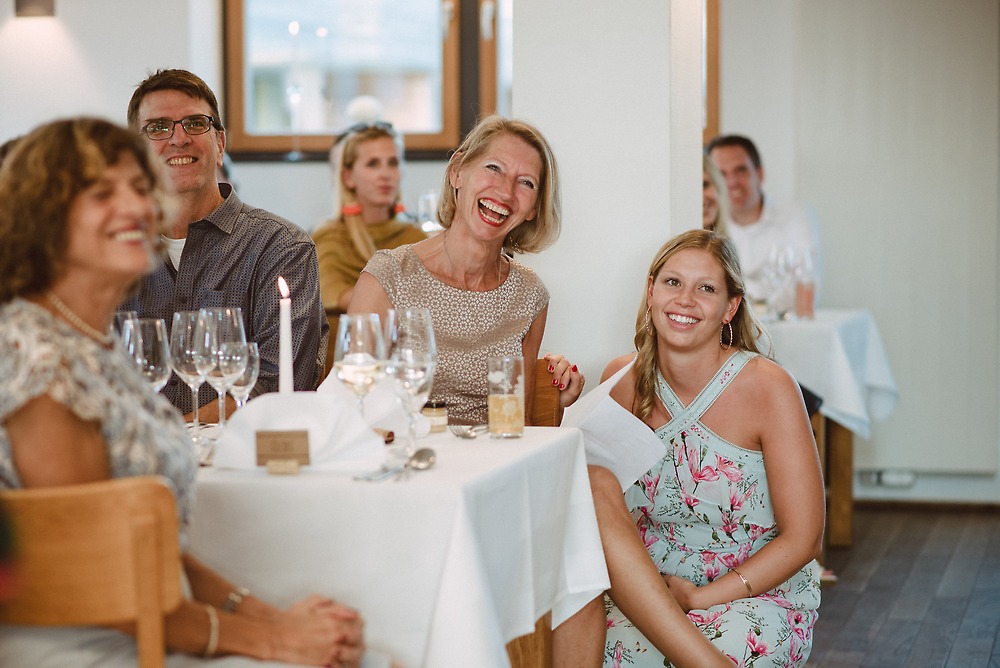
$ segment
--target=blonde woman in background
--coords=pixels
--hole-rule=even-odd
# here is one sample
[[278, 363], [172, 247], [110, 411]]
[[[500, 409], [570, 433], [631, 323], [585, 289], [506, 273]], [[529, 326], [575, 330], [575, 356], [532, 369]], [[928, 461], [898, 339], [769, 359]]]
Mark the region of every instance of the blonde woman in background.
[[724, 179], [721, 173], [707, 155], [703, 155], [703, 229], [715, 232], [723, 236], [728, 236], [727, 222], [730, 215], [728, 190]]
[[362, 270], [377, 249], [390, 249], [424, 240], [427, 236], [417, 227], [398, 216], [404, 211], [400, 198], [400, 186], [403, 152], [401, 139], [389, 122], [360, 122], [347, 130], [331, 148], [331, 162], [334, 172], [340, 209], [335, 218], [325, 224], [314, 233], [319, 265], [323, 305], [327, 311], [337, 313], [345, 311]]

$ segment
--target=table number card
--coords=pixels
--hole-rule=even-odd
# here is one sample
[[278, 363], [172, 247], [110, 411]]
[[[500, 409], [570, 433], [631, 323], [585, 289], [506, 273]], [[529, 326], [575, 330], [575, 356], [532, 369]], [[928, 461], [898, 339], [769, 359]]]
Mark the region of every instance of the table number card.
[[257, 466], [268, 466], [271, 461], [293, 461], [300, 465], [306, 465], [310, 464], [309, 453], [309, 434], [306, 430], [298, 431], [256, 431], [256, 442]]

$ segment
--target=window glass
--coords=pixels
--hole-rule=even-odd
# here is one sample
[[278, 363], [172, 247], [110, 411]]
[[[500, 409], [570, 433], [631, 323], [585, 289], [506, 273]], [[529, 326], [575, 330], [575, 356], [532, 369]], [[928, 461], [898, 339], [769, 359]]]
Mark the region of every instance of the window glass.
[[280, 3], [273, 0], [244, 0], [244, 122], [247, 135], [299, 134], [335, 134], [353, 123], [347, 116], [348, 105], [360, 96], [372, 96], [382, 105], [382, 116], [407, 134], [439, 134], [443, 127], [443, 14], [441, 0], [299, 0], [293, 3]]

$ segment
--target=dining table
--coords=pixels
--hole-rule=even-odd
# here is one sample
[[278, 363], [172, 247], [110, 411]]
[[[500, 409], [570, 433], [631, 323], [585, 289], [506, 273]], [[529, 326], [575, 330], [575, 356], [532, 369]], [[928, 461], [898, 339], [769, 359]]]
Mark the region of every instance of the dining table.
[[[867, 309], [822, 308], [816, 310], [814, 317], [769, 321], [764, 324], [775, 360], [791, 373], [799, 383], [822, 399], [817, 440], [823, 463], [828, 495], [827, 541], [830, 546], [848, 546], [852, 543], [853, 519], [853, 442], [855, 435], [867, 439], [871, 438], [873, 424], [888, 417], [895, 408], [899, 394], [882, 338], [873, 315]], [[768, 340], [764, 338], [764, 349], [768, 350]]]
[[199, 471], [188, 543], [193, 555], [261, 598], [285, 607], [313, 591], [358, 609], [365, 620], [366, 646], [392, 658], [401, 667], [508, 666], [507, 642], [533, 632], [537, 621], [549, 613], [554, 627], [610, 586], [587, 475], [582, 434], [575, 428], [527, 427], [521, 439], [462, 439], [447, 431], [422, 437], [417, 445], [435, 450], [435, 465], [399, 480], [392, 476], [381, 482], [359, 481], [351, 471], [315, 471], [306, 466], [294, 475], [270, 475], [265, 468], [245, 470], [205, 467]]

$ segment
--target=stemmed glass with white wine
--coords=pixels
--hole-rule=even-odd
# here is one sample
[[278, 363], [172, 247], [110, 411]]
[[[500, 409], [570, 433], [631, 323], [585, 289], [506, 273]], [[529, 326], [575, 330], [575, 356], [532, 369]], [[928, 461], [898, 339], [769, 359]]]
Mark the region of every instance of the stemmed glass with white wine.
[[244, 372], [238, 376], [232, 384], [229, 390], [236, 402], [237, 408], [242, 407], [246, 403], [259, 375], [260, 358], [258, 344], [255, 342], [247, 342], [247, 363]]
[[430, 312], [427, 308], [389, 310], [387, 315], [386, 332], [387, 359], [385, 367], [387, 376], [393, 380], [393, 387], [407, 411], [408, 423], [408, 439], [403, 453], [394, 444], [389, 457], [404, 463], [415, 451], [417, 416], [426, 402], [431, 390], [437, 359], [436, 347]]
[[196, 362], [197, 351], [196, 346], [199, 311], [179, 311], [174, 313], [170, 335], [171, 365], [180, 378], [191, 389], [193, 412], [193, 422], [191, 428], [192, 438], [196, 445], [200, 445], [202, 441], [200, 434], [199, 411], [199, 389], [204, 383], [205, 379]]
[[217, 391], [219, 398], [219, 433], [225, 426], [225, 396], [232, 383], [244, 372], [247, 362], [247, 345], [241, 309], [236, 307], [200, 308], [196, 332], [195, 359], [198, 370], [204, 375], [206, 381]]
[[341, 314], [335, 346], [334, 368], [337, 378], [357, 396], [359, 412], [364, 413], [364, 397], [374, 386], [383, 369], [385, 358], [385, 349], [380, 320], [378, 314], [371, 313]]
[[122, 341], [128, 354], [135, 362], [145, 380], [158, 392], [166, 385], [171, 373], [169, 343], [164, 319], [126, 319], [123, 324]]

